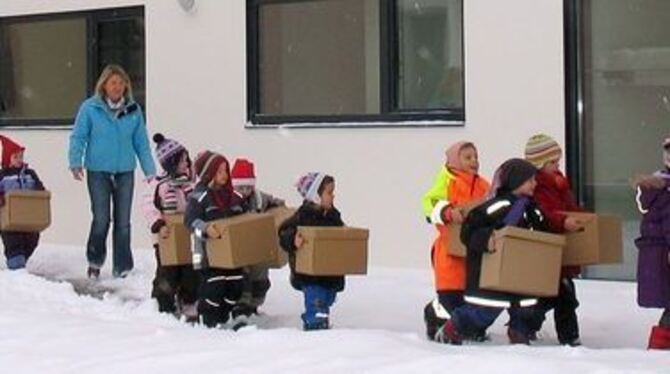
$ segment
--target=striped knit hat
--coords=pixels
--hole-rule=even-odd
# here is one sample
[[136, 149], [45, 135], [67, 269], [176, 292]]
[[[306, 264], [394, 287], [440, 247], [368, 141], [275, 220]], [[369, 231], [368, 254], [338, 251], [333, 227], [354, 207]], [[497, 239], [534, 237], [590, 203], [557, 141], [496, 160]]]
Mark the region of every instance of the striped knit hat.
[[174, 168], [175, 170], [179, 160], [174, 160], [175, 156], [186, 150], [184, 146], [178, 142], [174, 140], [166, 138], [163, 134], [157, 133], [153, 136], [153, 140], [156, 144], [156, 148], [155, 150], [156, 156], [162, 168], [170, 174], [174, 173]]
[[536, 134], [528, 139], [525, 149], [525, 159], [535, 166], [536, 168], [541, 169], [547, 162], [560, 160], [562, 153], [562, 151], [558, 143], [551, 137], [545, 134]]
[[318, 191], [326, 175], [325, 173], [317, 172], [311, 172], [304, 175], [299, 178], [295, 185], [299, 193], [304, 199], [312, 202], [316, 204], [320, 204], [321, 200]]
[[243, 186], [249, 186], [254, 187], [256, 182], [256, 178], [254, 168], [254, 163], [247, 159], [243, 158], [239, 158], [234, 161], [231, 173], [232, 183], [234, 187]]
[[203, 183], [207, 183], [213, 179], [219, 167], [224, 163], [227, 165], [228, 163], [225, 157], [217, 153], [207, 150], [205, 150], [197, 155], [196, 159], [194, 163], [194, 170], [198, 179]]

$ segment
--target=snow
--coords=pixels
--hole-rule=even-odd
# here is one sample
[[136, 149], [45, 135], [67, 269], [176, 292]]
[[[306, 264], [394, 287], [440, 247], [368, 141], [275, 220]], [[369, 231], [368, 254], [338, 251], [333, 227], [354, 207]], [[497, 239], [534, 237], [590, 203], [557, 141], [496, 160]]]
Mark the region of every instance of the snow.
[[661, 311], [640, 309], [635, 305], [635, 283], [579, 281], [577, 285], [582, 305], [579, 310], [584, 348], [557, 347], [551, 321], [544, 327], [538, 344], [530, 347], [506, 345], [504, 314], [490, 330], [492, 342], [456, 347], [427, 342], [423, 333], [422, 308], [433, 294], [429, 269], [419, 270], [373, 268], [367, 277], [348, 277], [347, 290], [338, 297], [331, 319], [335, 326], [329, 331], [305, 333], [300, 330], [301, 295], [289, 287], [286, 269], [272, 272], [273, 284], [257, 326], [236, 332], [186, 325], [169, 316], [159, 314], [149, 295], [154, 265], [151, 251], [135, 251], [136, 269], [127, 279], [112, 279], [108, 268], [104, 268], [100, 286], [115, 290], [99, 298], [75, 294], [71, 283], [83, 277], [85, 271], [84, 248], [43, 245], [29, 263], [28, 271], [11, 272], [0, 268], [0, 367], [3, 373], [186, 373], [190, 371], [219, 373], [309, 372], [330, 373], [355, 372], [386, 373], [428, 372], [477, 373], [670, 373], [670, 353], [645, 350], [649, 328], [659, 317]]

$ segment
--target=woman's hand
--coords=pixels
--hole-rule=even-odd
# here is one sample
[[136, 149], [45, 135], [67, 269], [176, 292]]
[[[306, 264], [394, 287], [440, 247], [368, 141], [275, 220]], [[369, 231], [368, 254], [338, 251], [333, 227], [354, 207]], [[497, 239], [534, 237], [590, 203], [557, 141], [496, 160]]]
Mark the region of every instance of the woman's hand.
[[457, 208], [451, 208], [451, 223], [457, 224], [461, 224], [464, 222], [465, 216], [461, 209]]
[[497, 236], [495, 230], [491, 235], [488, 242], [488, 247], [487, 249], [489, 253], [495, 253], [497, 249]]
[[84, 173], [83, 168], [74, 168], [70, 169], [74, 179], [78, 181], [82, 181], [84, 176]]

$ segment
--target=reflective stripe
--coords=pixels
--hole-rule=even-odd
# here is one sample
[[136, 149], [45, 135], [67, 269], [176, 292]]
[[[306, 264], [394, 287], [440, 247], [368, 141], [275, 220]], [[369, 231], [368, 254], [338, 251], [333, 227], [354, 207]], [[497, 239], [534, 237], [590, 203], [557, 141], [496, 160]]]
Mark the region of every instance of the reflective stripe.
[[487, 299], [479, 297], [469, 296], [465, 296], [464, 298], [466, 302], [473, 304], [484, 306], [500, 308], [508, 308], [512, 305], [510, 302], [497, 300]]
[[237, 301], [225, 298], [224, 297], [224, 300], [227, 304], [232, 305], [236, 305], [237, 303]]
[[511, 205], [510, 201], [505, 200], [504, 200], [496, 202], [487, 208], [486, 213], [489, 215], [491, 215], [499, 210], [507, 207]]
[[432, 307], [437, 317], [443, 319], [450, 319], [451, 317], [450, 313], [442, 306], [438, 299], [434, 299], [432, 303]]
[[198, 198], [197, 200], [200, 204], [201, 203], [207, 194], [207, 191], [203, 192]]
[[444, 200], [439, 200], [436, 204], [432, 210], [430, 220], [431, 218], [431, 223], [436, 224], [444, 224], [441, 213], [444, 208], [449, 206], [450, 205], [448, 201]]
[[636, 197], [636, 201], [638, 209], [642, 214], [647, 214], [649, 210], [644, 209], [642, 206], [641, 197], [642, 191], [640, 187], [637, 188]]
[[538, 300], [536, 299], [524, 299], [519, 302], [519, 305], [522, 307], [527, 307], [532, 306], [537, 304]]
[[220, 307], [220, 304], [214, 302], [209, 299], [208, 300], [206, 297], [205, 302], [208, 304], [215, 307]]
[[218, 281], [235, 280], [240, 280], [244, 278], [244, 276], [240, 275], [236, 275], [234, 276], [217, 276], [207, 279], [207, 283], [210, 283]]
[[320, 318], [328, 318], [329, 316], [329, 314], [325, 313], [315, 313], [315, 317]]

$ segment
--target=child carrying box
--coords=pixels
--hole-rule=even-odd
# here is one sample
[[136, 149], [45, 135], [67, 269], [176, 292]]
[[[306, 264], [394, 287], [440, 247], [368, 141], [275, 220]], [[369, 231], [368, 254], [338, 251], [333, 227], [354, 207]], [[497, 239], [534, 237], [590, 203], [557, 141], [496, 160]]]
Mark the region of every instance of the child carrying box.
[[187, 200], [195, 185], [191, 171], [191, 161], [188, 152], [183, 145], [174, 140], [165, 138], [162, 134], [155, 134], [153, 139], [156, 144], [155, 154], [165, 173], [150, 182], [149, 188], [145, 197], [143, 207], [154, 241], [154, 246], [157, 263], [156, 273], [153, 282], [152, 297], [157, 300], [160, 312], [175, 313], [180, 313], [189, 321], [197, 318], [195, 307], [197, 299], [198, 276], [191, 264], [173, 265], [169, 266], [161, 263], [159, 247], [159, 237], [165, 239], [171, 234], [166, 215], [181, 214], [185, 213]]
[[[579, 230], [583, 224], [578, 218], [566, 216], [563, 212], [583, 211], [577, 204], [571, 190], [569, 181], [559, 169], [559, 163], [562, 156], [562, 151], [558, 143], [552, 138], [544, 134], [537, 134], [528, 139], [525, 149], [525, 159], [534, 165], [538, 170], [536, 177], [537, 185], [533, 197], [545, 215], [551, 232], [560, 234]], [[577, 297], [573, 278], [579, 275], [581, 269], [577, 266], [567, 266], [562, 269], [558, 296], [549, 298], [541, 298], [535, 307], [531, 324], [531, 339], [539, 331], [545, 319], [545, 314], [553, 308], [556, 331], [560, 345], [581, 346], [576, 310], [579, 305]]]
[[[45, 189], [36, 172], [27, 165], [24, 161], [24, 154], [25, 148], [6, 137], [0, 135], [0, 142], [2, 145], [2, 170], [0, 170], [0, 206], [5, 205], [5, 193], [15, 190], [43, 190]], [[26, 232], [2, 231], [0, 233], [4, 246], [4, 252], [8, 269], [12, 270], [23, 269], [38, 245], [40, 235], [39, 232]]]
[[319, 276], [303, 274], [296, 272], [296, 253], [304, 243], [304, 238], [298, 232], [298, 226], [344, 226], [340, 213], [333, 205], [334, 201], [335, 179], [331, 176], [317, 172], [307, 174], [299, 179], [296, 186], [304, 201], [296, 213], [279, 227], [280, 244], [289, 254], [289, 260], [291, 271], [291, 284], [295, 289], [303, 292], [304, 298], [305, 312], [301, 315], [304, 331], [317, 330], [330, 328], [329, 317], [330, 309], [336, 298], [336, 294], [344, 289], [345, 283], [345, 276]]
[[189, 197], [185, 215], [185, 224], [193, 234], [193, 267], [200, 272], [200, 285], [197, 308], [200, 321], [208, 327], [214, 327], [221, 326], [229, 320], [231, 311], [240, 299], [242, 292], [244, 273], [243, 268], [229, 269], [213, 268], [209, 266], [206, 247], [208, 239], [221, 238], [222, 232], [211, 222], [243, 213], [239, 196], [234, 192], [230, 177], [230, 171], [228, 162], [224, 156], [210, 151], [204, 151], [198, 155], [194, 163], [194, 170], [198, 179], [197, 185]]
[[[440, 327], [450, 318], [450, 314], [455, 308], [464, 304], [463, 293], [465, 286], [465, 258], [451, 255], [447, 247], [449, 240], [449, 232], [447, 225], [461, 225], [465, 217], [459, 206], [483, 199], [489, 188], [489, 183], [478, 174], [479, 166], [477, 149], [473, 143], [462, 141], [451, 145], [446, 153], [446, 162], [438, 173], [432, 186], [424, 195], [422, 199], [423, 212], [428, 222], [434, 224], [438, 232], [438, 237], [434, 240], [431, 250], [431, 261], [434, 272], [434, 280], [437, 298], [427, 304], [424, 309], [424, 321], [426, 325], [427, 337], [432, 340]], [[482, 338], [485, 334], [481, 332], [472, 338]]]
[[[231, 173], [232, 182], [235, 192], [241, 196], [242, 200], [241, 204], [245, 212], [251, 212], [262, 213], [274, 208], [286, 205], [284, 201], [262, 191], [256, 188], [256, 177], [253, 162], [243, 158], [235, 159]], [[264, 303], [266, 295], [271, 285], [269, 278], [269, 267], [266, 263], [245, 267], [246, 276], [244, 282], [243, 292], [240, 300], [233, 310], [233, 316], [243, 315], [249, 317], [254, 314], [258, 314], [258, 308]]]
[[449, 320], [439, 329], [434, 337], [436, 341], [460, 345], [464, 336], [470, 336], [487, 329], [504, 309], [508, 309], [510, 316], [508, 335], [511, 343], [528, 343], [527, 307], [536, 303], [537, 299], [512, 293], [486, 290], [480, 287], [480, 277], [483, 257], [497, 249], [494, 232], [506, 226], [514, 226], [537, 230], [546, 230], [545, 219], [532, 198], [535, 185], [536, 168], [525, 160], [511, 159], [502, 164], [496, 173], [492, 190], [496, 195], [470, 212], [462, 227], [461, 237], [467, 248], [466, 266], [467, 272], [466, 279], [465, 304], [454, 309]]

